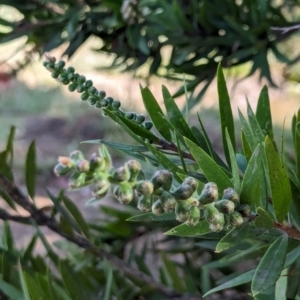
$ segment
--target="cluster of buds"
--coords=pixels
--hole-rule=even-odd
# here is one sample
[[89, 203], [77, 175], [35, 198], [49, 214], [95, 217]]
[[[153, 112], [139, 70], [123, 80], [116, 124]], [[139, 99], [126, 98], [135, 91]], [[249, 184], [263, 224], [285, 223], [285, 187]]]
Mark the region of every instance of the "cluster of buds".
[[[51, 76], [56, 79], [63, 84], [68, 86], [70, 92], [76, 91], [81, 94], [81, 99], [88, 102], [91, 105], [97, 108], [104, 109], [112, 111], [118, 115], [122, 116], [149, 130], [153, 127], [153, 122], [145, 120], [145, 116], [142, 114], [138, 114], [134, 112], [126, 112], [121, 109], [121, 105], [120, 101], [116, 100], [111, 97], [107, 97], [105, 91], [100, 91], [94, 87], [92, 80], [87, 80], [86, 77], [75, 72], [75, 69], [72, 67], [65, 68], [65, 62], [62, 60], [56, 63], [56, 59], [51, 57], [47, 57], [47, 60], [43, 62], [44, 67], [51, 72]], [[106, 112], [103, 112], [104, 117]]]
[[162, 170], [156, 171], [150, 180], [146, 180], [142, 171], [141, 164], [135, 160], [129, 160], [123, 166], [116, 168], [113, 167], [110, 155], [106, 147], [102, 145], [99, 150], [99, 153], [94, 153], [89, 160], [85, 159], [83, 153], [77, 150], [72, 152], [68, 157], [59, 157], [59, 162], [54, 169], [57, 176], [70, 175], [70, 181], [69, 186], [71, 190], [80, 188], [89, 185], [93, 185], [93, 195], [95, 199], [100, 199], [106, 196], [107, 192], [112, 190], [114, 195], [120, 203], [127, 204], [135, 200], [137, 203], [137, 207], [142, 213], [151, 212], [156, 215], [158, 215], [168, 212], [175, 212], [176, 221], [183, 222], [190, 226], [195, 226], [200, 220], [205, 218], [209, 223], [211, 231], [216, 232], [229, 229], [240, 226], [251, 213], [249, 205], [240, 205], [238, 194], [233, 188], [228, 188], [224, 190], [222, 198], [219, 200], [218, 186], [212, 182], [206, 183], [199, 196], [197, 192], [198, 183], [196, 179], [192, 177], [188, 177], [184, 179], [181, 185], [174, 187], [172, 173], [166, 170]]

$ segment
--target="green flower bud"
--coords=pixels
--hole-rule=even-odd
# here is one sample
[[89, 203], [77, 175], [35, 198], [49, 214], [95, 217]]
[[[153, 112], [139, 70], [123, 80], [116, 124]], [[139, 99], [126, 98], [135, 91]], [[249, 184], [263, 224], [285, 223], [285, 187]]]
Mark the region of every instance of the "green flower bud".
[[84, 86], [82, 85], [78, 85], [76, 90], [77, 90], [78, 93], [82, 93], [84, 90]]
[[65, 61], [60, 60], [57, 64], [56, 66], [58, 67], [56, 68], [63, 69], [65, 65]]
[[200, 204], [205, 205], [211, 203], [212, 203], [217, 200], [218, 196], [218, 188], [216, 184], [212, 182], [206, 183], [199, 197], [198, 198], [198, 202], [199, 200]]
[[164, 210], [161, 204], [160, 200], [155, 201], [152, 205], [152, 213], [155, 215], [159, 215], [164, 213]]
[[119, 186], [117, 186], [118, 189], [116, 193], [115, 194], [120, 203], [125, 204], [127, 204], [131, 202], [133, 198], [134, 194], [133, 195], [133, 190], [131, 186], [128, 182], [124, 181], [126, 182], [121, 182]]
[[101, 99], [100, 102], [98, 98], [98, 103], [101, 104], [101, 107], [105, 108], [109, 106], [109, 101], [106, 99]]
[[194, 192], [194, 190], [191, 185], [185, 184], [183, 184], [177, 188], [172, 194], [175, 198], [177, 200], [185, 200], [191, 197]]
[[100, 199], [106, 196], [107, 193], [110, 187], [110, 183], [107, 179], [101, 178], [103, 179], [96, 179], [95, 182], [94, 186], [93, 195], [94, 197]]
[[152, 184], [153, 182], [154, 187], [154, 191], [160, 189], [158, 188], [162, 188], [165, 190], [169, 190], [172, 184], [173, 177], [171, 172], [170, 172], [166, 170], [160, 170], [155, 172], [151, 179]]
[[234, 211], [235, 205], [232, 201], [227, 199], [222, 199], [224, 200], [217, 201], [215, 204], [215, 206], [221, 213], [226, 214], [230, 214]]
[[91, 156], [89, 163], [90, 163], [90, 171], [93, 172], [97, 171], [101, 172], [105, 171], [105, 160], [96, 153], [93, 153]]
[[120, 182], [127, 181], [129, 179], [130, 175], [127, 165], [120, 167], [113, 171], [112, 176], [114, 182]]
[[84, 173], [89, 171], [90, 167], [89, 162], [87, 160], [83, 159], [82, 160], [78, 160], [76, 164], [76, 170], [80, 173]]
[[79, 75], [77, 79], [78, 84], [82, 86], [83, 86], [84, 82], [85, 84], [86, 78], [86, 77], [82, 75]]
[[189, 206], [192, 206], [195, 207], [193, 206], [197, 207], [199, 206], [199, 202], [196, 198], [192, 197], [191, 197], [186, 200], [186, 201]]
[[125, 118], [130, 120], [134, 118], [134, 113], [130, 112], [126, 112], [125, 114]]
[[78, 179], [72, 180], [69, 182], [69, 188], [72, 189], [81, 187], [85, 185], [86, 178], [86, 174], [85, 173], [81, 173], [77, 178]]
[[71, 152], [69, 156], [71, 160], [72, 160], [76, 162], [79, 160], [85, 159], [84, 158], [84, 156], [82, 152], [78, 150], [74, 150], [76, 151]]
[[245, 204], [243, 205], [241, 205], [236, 208], [236, 209], [242, 216], [243, 217], [249, 217], [251, 214], [251, 209], [249, 205]]
[[146, 121], [144, 124], [145, 129], [149, 130], [153, 127], [153, 123], [150, 121]]
[[229, 188], [225, 189], [223, 193], [223, 197], [221, 198], [226, 199], [228, 199], [232, 201], [233, 203], [234, 201], [235, 206], [238, 206], [239, 204], [239, 197], [236, 191], [232, 188]]
[[188, 219], [186, 222], [186, 224], [190, 226], [194, 226], [199, 222], [200, 216], [200, 211], [198, 207], [194, 206], [192, 207], [191, 207]]
[[223, 230], [224, 226], [225, 225], [221, 223], [215, 224], [209, 223], [209, 229], [213, 232], [219, 232]]
[[[75, 74], [73, 73], [69, 73], [67, 76], [68, 80], [73, 81], [75, 78]], [[77, 83], [75, 82], [72, 83], [76, 84], [76, 88], [77, 87]], [[74, 88], [73, 92], [75, 90]]]
[[88, 100], [89, 104], [92, 106], [96, 104], [97, 102], [98, 104], [98, 100], [96, 96], [89, 96], [87, 100]]
[[186, 222], [188, 220], [190, 211], [189, 212], [189, 208], [185, 201], [177, 201], [175, 207], [175, 212], [176, 220], [180, 222]]
[[75, 68], [73, 67], [68, 67], [67, 72], [67, 73], [71, 74], [75, 72]]
[[147, 213], [145, 212], [150, 212], [152, 209], [152, 204], [151, 197], [150, 195], [146, 195], [144, 196], [143, 194], [142, 198], [141, 196], [138, 202], [137, 208], [142, 212]]
[[59, 77], [60, 73], [58, 71], [54, 71], [51, 73], [51, 77], [57, 79]]
[[224, 224], [224, 214], [220, 212], [219, 211], [214, 205], [215, 204], [209, 204], [205, 206], [204, 213], [205, 218], [208, 222], [213, 224], [216, 225], [223, 222]]
[[229, 216], [229, 221], [232, 226], [237, 227], [243, 224], [244, 222], [242, 215], [239, 212], [235, 211]]
[[130, 182], [134, 182], [137, 178], [141, 171], [141, 164], [136, 160], [130, 160], [126, 162], [126, 165], [130, 173], [130, 176], [128, 180]]
[[66, 79], [62, 81], [63, 86], [64, 85], [67, 85], [71, 82], [67, 79]]
[[161, 195], [160, 196], [160, 201], [162, 205], [164, 210], [167, 212], [171, 212], [175, 210], [176, 202], [177, 204], [176, 200], [172, 194], [167, 191], [163, 191]]
[[135, 189], [140, 193], [143, 195], [151, 195], [153, 192], [154, 187], [151, 181], [147, 180], [141, 180], [135, 185]]
[[72, 83], [68, 86], [68, 90], [72, 92], [76, 90], [77, 86], [77, 83]]
[[81, 94], [81, 100], [86, 101], [89, 97], [89, 93], [85, 92]]
[[91, 86], [88, 90], [89, 94], [91, 95], [95, 95], [97, 93], [97, 89], [93, 86]]
[[198, 185], [198, 181], [193, 177], [188, 177], [184, 179], [183, 184], [187, 184], [191, 186], [195, 192], [196, 190]]
[[135, 119], [135, 120], [137, 124], [142, 124], [145, 120], [145, 116], [143, 115], [137, 115]]
[[92, 87], [93, 85], [93, 81], [92, 80], [88, 80], [86, 81], [84, 86], [86, 90]]
[[111, 105], [113, 110], [118, 110], [120, 108], [121, 104], [121, 102], [117, 100], [114, 100]]
[[[98, 92], [98, 96], [100, 99], [104, 99], [106, 96], [106, 92], [104, 91], [100, 91]], [[108, 102], [110, 103], [113, 101], [109, 102], [111, 101]], [[113, 100], [112, 97], [111, 99]]]
[[54, 168], [54, 172], [56, 176], [63, 176], [69, 173], [69, 172], [73, 169], [68, 166], [61, 163], [58, 163]]

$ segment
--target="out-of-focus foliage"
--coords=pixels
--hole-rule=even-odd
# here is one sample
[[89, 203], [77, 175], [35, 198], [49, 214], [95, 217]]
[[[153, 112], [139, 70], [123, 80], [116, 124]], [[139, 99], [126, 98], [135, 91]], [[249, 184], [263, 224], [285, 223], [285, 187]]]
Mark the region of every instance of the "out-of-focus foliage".
[[[291, 60], [280, 53], [277, 47], [279, 43], [298, 29], [291, 27], [295, 24], [292, 15], [299, 2], [295, 0], [286, 1], [258, 0], [227, 0], [222, 2], [214, 0], [182, 0], [178, 1], [164, 0], [141, 1], [133, 0], [122, 1], [118, 0], [63, 1], [21, 0], [2, 0], [1, 3], [15, 8], [23, 15], [22, 19], [16, 22], [8, 22], [3, 15], [0, 20], [0, 25], [6, 27], [4, 32], [0, 33], [0, 42], [3, 43], [27, 35], [27, 44], [32, 44], [33, 50], [42, 53], [50, 51], [63, 44], [69, 44], [64, 53], [67, 57], [71, 57], [86, 40], [91, 36], [99, 37], [103, 43], [102, 47], [95, 50], [111, 54], [114, 58], [111, 67], [116, 67], [125, 71], [135, 70], [144, 64], [148, 65], [149, 74], [155, 74], [174, 79], [182, 79], [182, 73], [186, 74], [187, 86], [188, 91], [193, 90], [199, 83], [203, 83], [203, 88], [200, 94], [192, 96], [189, 103], [190, 107], [197, 103], [214, 77], [218, 62], [222, 62], [223, 67], [237, 66], [249, 61], [253, 63], [249, 76], [257, 70], [274, 85], [270, 72], [267, 54], [270, 49], [278, 59], [287, 63], [292, 63], [299, 58]], [[165, 46], [171, 48], [170, 58], [163, 54]], [[183, 88], [177, 92], [176, 97], [184, 92]]]

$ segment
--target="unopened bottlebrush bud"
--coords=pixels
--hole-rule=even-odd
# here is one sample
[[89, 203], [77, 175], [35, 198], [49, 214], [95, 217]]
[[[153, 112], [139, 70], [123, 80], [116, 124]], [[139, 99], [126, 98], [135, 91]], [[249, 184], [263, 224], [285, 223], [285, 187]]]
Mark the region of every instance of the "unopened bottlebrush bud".
[[98, 100], [96, 96], [89, 96], [87, 100], [88, 100], [88, 103], [92, 106], [96, 104]]
[[74, 166], [74, 162], [68, 157], [64, 156], [60, 156], [59, 158], [58, 156], [58, 162], [64, 165], [69, 167], [73, 167]]
[[75, 91], [77, 87], [77, 83], [71, 83], [68, 87], [69, 91], [71, 91], [71, 92]]
[[111, 105], [112, 109], [115, 110], [119, 109], [121, 105], [121, 102], [117, 100], [114, 100]]
[[151, 196], [149, 195], [144, 196], [143, 194], [142, 198], [141, 196], [138, 202], [137, 208], [142, 212], [147, 213], [145, 212], [150, 212], [152, 209]]
[[191, 206], [195, 206], [197, 207], [199, 206], [199, 202], [198, 199], [194, 198], [195, 197], [191, 197], [186, 200], [187, 204]]
[[166, 170], [160, 170], [155, 172], [151, 179], [151, 183], [152, 182], [154, 186], [154, 190], [159, 190], [157, 189], [162, 188], [166, 190], [169, 190], [172, 184], [173, 177], [171, 172], [170, 172]]
[[215, 224], [209, 223], [209, 229], [213, 232], [219, 232], [223, 230], [224, 226], [225, 225], [221, 222], [222, 223]]
[[143, 115], [137, 115], [135, 119], [135, 120], [137, 124], [142, 124], [145, 120], [145, 116]]
[[130, 173], [130, 176], [128, 180], [130, 182], [134, 182], [137, 178], [139, 174], [140, 173], [142, 168], [140, 163], [136, 160], [130, 160], [126, 162], [126, 165]]
[[56, 66], [58, 67], [56, 68], [63, 69], [66, 63], [65, 62], [65, 61], [60, 60], [57, 64]]
[[82, 93], [84, 90], [84, 86], [82, 85], [78, 85], [76, 89], [78, 93]]
[[199, 200], [200, 204], [205, 205], [213, 202], [217, 200], [218, 196], [218, 188], [216, 184], [212, 182], [206, 183], [199, 197], [198, 198], [198, 202]]
[[175, 210], [176, 202], [177, 204], [176, 200], [172, 194], [167, 191], [163, 191], [161, 195], [160, 196], [160, 201], [162, 205], [164, 210], [167, 212], [171, 212]]
[[69, 68], [68, 66], [67, 73], [71, 74], [75, 72], [75, 68], [71, 66]]
[[235, 209], [244, 217], [249, 217], [251, 214], [251, 209], [249, 205], [248, 204], [244, 204], [239, 206]]
[[89, 161], [90, 165], [90, 171], [95, 172], [95, 171], [99, 171], [101, 172], [105, 171], [105, 160], [96, 153], [93, 153], [91, 156]]
[[223, 197], [221, 198], [226, 199], [228, 199], [232, 201], [233, 203], [234, 201], [235, 206], [239, 205], [239, 197], [236, 191], [232, 188], [228, 188], [226, 189], [225, 189], [223, 193]]
[[84, 173], [89, 171], [90, 167], [89, 162], [87, 160], [83, 159], [82, 160], [78, 160], [76, 164], [76, 170], [80, 173]]
[[113, 180], [117, 182], [127, 181], [129, 178], [130, 174], [127, 166], [123, 166], [118, 168], [113, 171], [112, 176]]
[[188, 220], [190, 211], [189, 212], [189, 207], [185, 201], [177, 201], [175, 207], [175, 212], [176, 220], [180, 222], [186, 222]]
[[72, 189], [81, 187], [85, 185], [86, 175], [85, 173], [81, 173], [77, 178], [78, 179], [72, 180], [70, 180], [69, 184], [69, 188]]
[[145, 129], [149, 130], [153, 127], [153, 123], [150, 121], [146, 121], [144, 124]]
[[87, 80], [85, 83], [84, 87], [86, 88], [84, 89], [88, 89], [92, 87], [93, 85], [93, 81], [91, 80]]
[[199, 222], [200, 216], [200, 211], [198, 207], [194, 206], [190, 208], [188, 220], [187, 219], [186, 224], [190, 226], [194, 226]]
[[93, 86], [91, 86], [88, 90], [88, 91], [91, 95], [95, 95], [97, 93], [97, 89]]
[[222, 199], [224, 200], [217, 201], [215, 204], [215, 206], [221, 213], [226, 214], [230, 214], [234, 211], [235, 205], [232, 201], [227, 199]]
[[81, 94], [81, 100], [85, 101], [90, 97], [89, 93], [85, 92]]
[[93, 192], [93, 196], [96, 198], [100, 199], [104, 197], [107, 193], [110, 187], [110, 183], [107, 179], [103, 178], [104, 179], [95, 180], [95, 183]]
[[84, 159], [84, 156], [82, 152], [78, 150], [74, 150], [76, 151], [71, 152], [69, 156], [71, 160], [76, 161]]
[[140, 193], [144, 195], [151, 195], [153, 192], [154, 187], [152, 182], [148, 180], [141, 180], [135, 185], [135, 189]]
[[54, 71], [51, 73], [51, 77], [56, 79], [57, 78], [58, 78], [60, 74], [58, 71]]
[[[68, 80], [73, 81], [75, 78], [75, 74], [73, 73], [69, 73], [67, 76]], [[73, 82], [73, 85], [74, 83], [77, 88], [77, 84], [78, 83]], [[74, 91], [76, 88], [75, 88], [71, 91]]]
[[[104, 91], [100, 91], [98, 92], [98, 96], [100, 99], [104, 99], [106, 96], [106, 92]], [[107, 101], [110, 103], [111, 103], [109, 100]]]
[[77, 79], [77, 81], [79, 85], [83, 85], [85, 83], [86, 79], [87, 78], [83, 75], [79, 75]]
[[125, 118], [130, 120], [134, 118], [134, 113], [130, 112], [126, 112], [125, 114]]
[[161, 204], [160, 200], [156, 200], [152, 205], [151, 210], [152, 208], [152, 213], [155, 215], [159, 215], [164, 213], [164, 210]]
[[54, 168], [54, 172], [56, 176], [63, 176], [69, 173], [69, 172], [73, 169], [67, 165], [60, 163], [58, 163]]
[[187, 184], [191, 186], [195, 192], [196, 188], [197, 189], [198, 184], [197, 180], [193, 177], [188, 177], [184, 179], [183, 184]]
[[134, 195], [133, 190], [131, 186], [128, 182], [124, 181], [126, 182], [121, 182], [119, 186], [117, 186], [117, 191], [114, 192], [115, 195], [120, 203], [125, 204], [127, 204], [131, 202], [133, 198]]
[[191, 185], [186, 184], [182, 184], [177, 188], [176, 189], [172, 194], [175, 198], [177, 200], [185, 200], [191, 197], [194, 192], [194, 190]]
[[229, 216], [229, 221], [232, 226], [237, 227], [243, 224], [244, 221], [242, 216], [239, 212], [235, 211]]
[[220, 212], [219, 211], [214, 205], [215, 204], [209, 204], [205, 206], [204, 210], [204, 214], [205, 218], [208, 222], [213, 224], [216, 225], [222, 222], [224, 222], [224, 214]]

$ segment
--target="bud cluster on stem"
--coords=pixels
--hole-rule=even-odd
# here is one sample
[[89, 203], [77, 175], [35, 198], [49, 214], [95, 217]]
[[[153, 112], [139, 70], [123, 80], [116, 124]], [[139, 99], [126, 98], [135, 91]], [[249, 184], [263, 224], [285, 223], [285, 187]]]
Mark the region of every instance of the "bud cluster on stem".
[[93, 193], [94, 199], [101, 199], [111, 190], [118, 201], [123, 204], [128, 204], [134, 200], [137, 202], [137, 207], [142, 213], [151, 212], [155, 215], [159, 215], [165, 213], [174, 212], [177, 221], [184, 222], [190, 226], [195, 226], [201, 219], [206, 219], [212, 232], [217, 232], [224, 230], [229, 230], [234, 227], [238, 227], [250, 216], [251, 212], [249, 205], [244, 204], [240, 205], [239, 197], [236, 191], [230, 187], [224, 190], [220, 200], [217, 183], [209, 182], [205, 184], [200, 194], [197, 193], [198, 181], [192, 177], [186, 177], [179, 186], [175, 186], [172, 173], [167, 170], [159, 170], [154, 173], [150, 180], [144, 179], [141, 164], [135, 160], [129, 160], [124, 165], [117, 168], [113, 167], [110, 155], [106, 147], [103, 144], [99, 149], [99, 153], [94, 153], [88, 161], [80, 150], [73, 151], [68, 157], [59, 157], [59, 163], [55, 166], [54, 171], [58, 176], [70, 175], [70, 189], [77, 189], [89, 185], [93, 186]]

